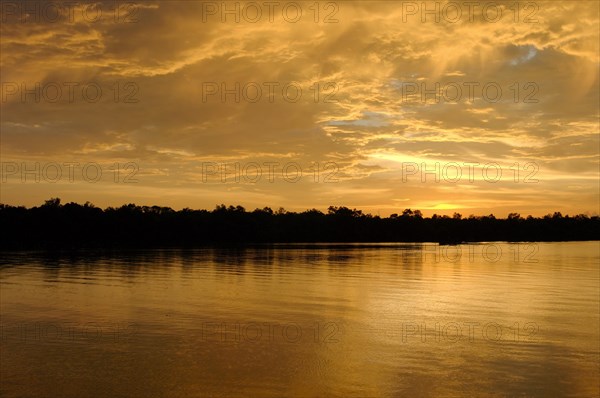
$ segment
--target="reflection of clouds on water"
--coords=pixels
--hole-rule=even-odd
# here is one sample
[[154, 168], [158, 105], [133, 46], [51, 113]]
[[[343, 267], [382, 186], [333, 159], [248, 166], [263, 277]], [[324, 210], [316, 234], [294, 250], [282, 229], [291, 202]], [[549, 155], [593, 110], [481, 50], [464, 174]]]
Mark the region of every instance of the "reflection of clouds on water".
[[[598, 247], [596, 242], [540, 243], [539, 263], [487, 262], [477, 258], [471, 263], [445, 263], [423, 258], [421, 245], [296, 245], [136, 251], [96, 251], [72, 253], [2, 253], [0, 257], [2, 284], [1, 311], [3, 331], [1, 364], [3, 396], [42, 395], [81, 396], [97, 389], [98, 382], [108, 387], [98, 394], [157, 397], [174, 395], [281, 396], [597, 396], [598, 284], [597, 273]], [[49, 325], [77, 325], [89, 332], [87, 338], [54, 338], [57, 330]], [[25, 340], [14, 337], [19, 325], [29, 325], [30, 336], [42, 329], [41, 338]], [[123, 326], [121, 339], [113, 339], [113, 325]], [[508, 253], [511, 244], [497, 243]], [[91, 338], [100, 326], [103, 336]], [[27, 375], [38, 374], [33, 382]]]

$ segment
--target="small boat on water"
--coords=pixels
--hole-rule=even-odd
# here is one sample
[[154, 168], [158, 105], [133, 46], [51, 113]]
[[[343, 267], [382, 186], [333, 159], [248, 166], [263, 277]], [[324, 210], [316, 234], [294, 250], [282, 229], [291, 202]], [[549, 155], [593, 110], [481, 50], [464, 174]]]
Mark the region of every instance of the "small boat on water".
[[464, 243], [462, 240], [456, 239], [441, 239], [437, 242], [440, 246], [445, 245], [449, 245], [453, 246], [458, 245]]

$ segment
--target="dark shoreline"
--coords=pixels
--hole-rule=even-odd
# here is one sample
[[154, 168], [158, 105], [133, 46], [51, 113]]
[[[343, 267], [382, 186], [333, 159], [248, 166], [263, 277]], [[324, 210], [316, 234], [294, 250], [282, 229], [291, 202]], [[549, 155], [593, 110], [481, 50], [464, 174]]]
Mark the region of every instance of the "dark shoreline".
[[128, 254], [159, 252], [192, 252], [206, 250], [226, 250], [232, 252], [250, 250], [327, 250], [367, 250], [390, 249], [409, 249], [427, 245], [432, 247], [479, 245], [511, 244], [520, 245], [532, 245], [544, 243], [560, 243], [597, 242], [600, 246], [600, 240], [572, 240], [568, 241], [498, 241], [464, 242], [454, 245], [444, 245], [436, 242], [316, 242], [282, 243], [267, 243], [209, 244], [193, 246], [86, 246], [69, 247], [65, 246], [30, 246], [12, 247], [0, 246], [0, 256], [19, 253], [40, 254], [108, 254], [113, 253]]
[[464, 217], [460, 215], [423, 217], [420, 211], [407, 209], [398, 214], [383, 218], [345, 207], [329, 207], [327, 214], [314, 209], [299, 213], [273, 210], [266, 208], [247, 211], [241, 206], [217, 206], [213, 211], [184, 209], [179, 211], [164, 207], [127, 205], [103, 210], [88, 203], [81, 205], [76, 203], [60, 204], [60, 199], [51, 199], [41, 206], [30, 208], [0, 205], [0, 250], [123, 249], [227, 247], [246, 247], [272, 245], [332, 244], [433, 243], [448, 245], [482, 242], [531, 242], [600, 241], [600, 217], [583, 215], [569, 216], [557, 212], [541, 217], [523, 217], [513, 212], [506, 218], [497, 218], [493, 215]]

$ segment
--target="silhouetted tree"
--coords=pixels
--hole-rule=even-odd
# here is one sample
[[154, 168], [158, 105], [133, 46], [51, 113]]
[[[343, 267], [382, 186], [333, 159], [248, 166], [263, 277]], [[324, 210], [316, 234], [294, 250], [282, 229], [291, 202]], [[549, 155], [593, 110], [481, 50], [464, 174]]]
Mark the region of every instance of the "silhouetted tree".
[[281, 208], [274, 212], [269, 206], [249, 212], [244, 207], [221, 204], [211, 211], [186, 208], [179, 211], [159, 206], [140, 206], [130, 203], [117, 208], [109, 207], [103, 210], [86, 201], [83, 206], [73, 202], [62, 205], [59, 198], [51, 198], [38, 207], [27, 208], [0, 204], [0, 247], [9, 249], [41, 247], [64, 248], [91, 247], [120, 247], [191, 246], [210, 244], [237, 244], [283, 242], [417, 242], [512, 241], [600, 240], [600, 217], [580, 214], [571, 216], [556, 212], [540, 218], [529, 216], [523, 218], [517, 213], [509, 213], [507, 219], [497, 219], [492, 215], [463, 217], [457, 212], [451, 217], [434, 214], [431, 218], [425, 218], [419, 210], [406, 209], [387, 218], [365, 214], [360, 210], [343, 206], [330, 206], [325, 214], [316, 208], [299, 213], [291, 212]]

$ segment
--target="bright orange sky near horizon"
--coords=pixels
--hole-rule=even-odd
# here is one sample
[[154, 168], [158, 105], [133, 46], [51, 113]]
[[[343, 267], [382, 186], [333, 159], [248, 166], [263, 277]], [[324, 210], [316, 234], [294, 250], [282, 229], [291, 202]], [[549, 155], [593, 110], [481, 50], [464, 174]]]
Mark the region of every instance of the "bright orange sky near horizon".
[[385, 216], [408, 208], [421, 210], [425, 215], [454, 213], [505, 216], [511, 212], [540, 216], [551, 212], [599, 214], [599, 168], [599, 1], [472, 1], [202, 2], [188, 1], [100, 2], [2, 2], [0, 37], [1, 98], [0, 117], [2, 176], [0, 203], [32, 206], [52, 197], [105, 207], [132, 204], [213, 209], [219, 203], [245, 206], [249, 210], [266, 206], [296, 211], [342, 205]]

